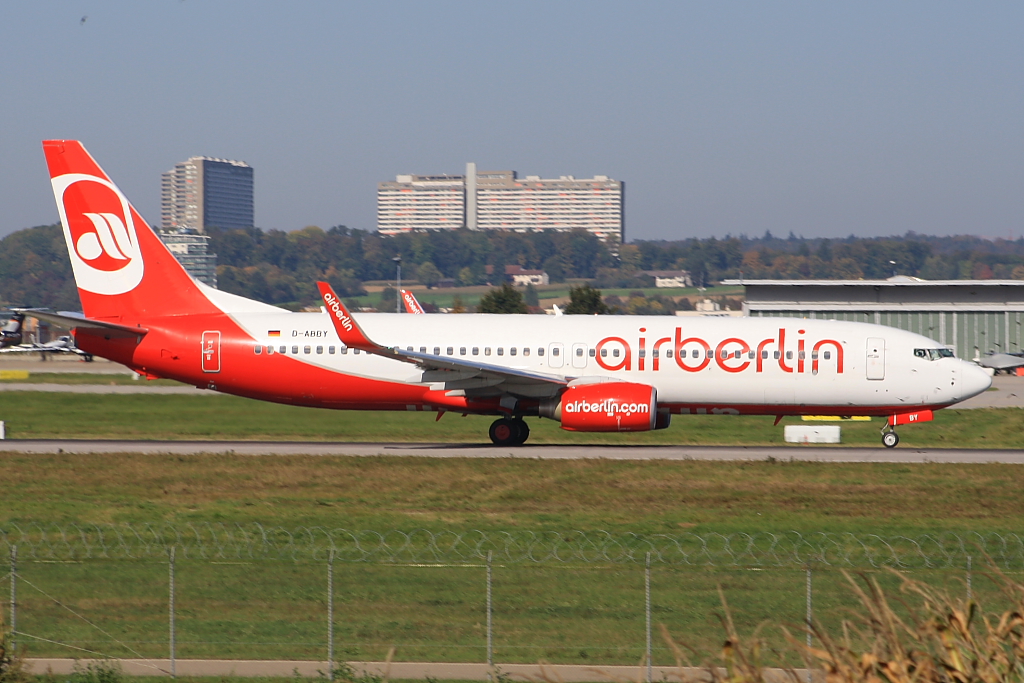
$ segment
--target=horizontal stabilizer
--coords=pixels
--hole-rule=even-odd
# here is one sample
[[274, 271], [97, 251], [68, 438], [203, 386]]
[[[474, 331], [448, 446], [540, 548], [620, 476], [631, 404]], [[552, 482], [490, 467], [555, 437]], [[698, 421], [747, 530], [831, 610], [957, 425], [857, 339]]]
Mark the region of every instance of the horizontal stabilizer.
[[67, 328], [74, 329], [98, 329], [106, 331], [109, 336], [128, 337], [135, 337], [144, 335], [148, 333], [148, 328], [130, 326], [87, 318], [81, 313], [64, 311], [58, 312], [43, 311], [36, 309], [12, 309], [17, 312]]

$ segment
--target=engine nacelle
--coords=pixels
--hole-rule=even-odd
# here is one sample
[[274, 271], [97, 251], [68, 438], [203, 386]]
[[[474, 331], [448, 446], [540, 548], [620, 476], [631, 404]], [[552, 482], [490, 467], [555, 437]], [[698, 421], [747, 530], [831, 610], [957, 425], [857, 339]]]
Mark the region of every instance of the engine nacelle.
[[562, 430], [586, 432], [609, 432], [648, 431], [655, 428], [657, 417], [657, 393], [654, 387], [637, 383], [617, 382], [607, 382], [573, 386], [568, 388], [559, 398], [543, 402], [539, 407], [540, 415], [560, 421]]

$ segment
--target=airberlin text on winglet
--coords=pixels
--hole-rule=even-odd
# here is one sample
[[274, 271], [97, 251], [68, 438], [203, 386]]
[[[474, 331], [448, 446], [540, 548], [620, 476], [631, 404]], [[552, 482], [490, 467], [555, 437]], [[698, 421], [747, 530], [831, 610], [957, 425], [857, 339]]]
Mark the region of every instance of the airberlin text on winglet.
[[[810, 364], [807, 364], [807, 341], [803, 337], [805, 330], [799, 328], [795, 351], [786, 349], [786, 328], [780, 328], [777, 336], [753, 342], [736, 337], [725, 338], [714, 346], [702, 338], [692, 336], [684, 339], [682, 327], [675, 327], [674, 337], [664, 337], [653, 341], [650, 356], [650, 371], [661, 371], [661, 358], [672, 359], [679, 368], [688, 372], [701, 372], [714, 360], [717, 366], [726, 372], [739, 373], [751, 369], [758, 374], [764, 371], [766, 361], [776, 361], [783, 372], [790, 373], [818, 372], [820, 358], [831, 362], [831, 352], [835, 351], [835, 370], [838, 375], [844, 373], [844, 347], [838, 340], [822, 338], [810, 347]], [[606, 371], [633, 370], [634, 348], [623, 337], [606, 337], [597, 343], [594, 350], [596, 363]], [[638, 371], [645, 371], [648, 359], [647, 338], [641, 335], [637, 341], [636, 365]], [[608, 363], [606, 347], [610, 347], [617, 361]], [[767, 350], [769, 346], [775, 350], [770, 358]], [[661, 348], [667, 345], [667, 351], [662, 355]], [[646, 328], [640, 328], [641, 333], [647, 332]]]

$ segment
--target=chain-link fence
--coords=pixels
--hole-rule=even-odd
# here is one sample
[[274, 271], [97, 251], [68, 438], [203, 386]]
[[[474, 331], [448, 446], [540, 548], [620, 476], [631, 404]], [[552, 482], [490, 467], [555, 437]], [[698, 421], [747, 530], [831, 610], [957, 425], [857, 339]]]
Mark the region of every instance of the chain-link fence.
[[380, 660], [393, 648], [396, 661], [548, 662], [599, 664], [673, 663], [671, 652], [658, 636], [659, 623], [690, 648], [696, 661], [720, 647], [725, 598], [733, 622], [749, 632], [766, 622], [799, 630], [811, 616], [826, 626], [836, 626], [858, 607], [843, 571], [865, 573], [897, 593], [903, 576], [941, 586], [957, 599], [977, 598], [995, 610], [1005, 598], [997, 575], [1019, 578], [1024, 569], [1024, 535], [1009, 533], [940, 533], [906, 536], [875, 534], [786, 532], [650, 534], [570, 531], [382, 531], [216, 524], [56, 525], [26, 524], [0, 528], [0, 582], [10, 583], [6, 615], [18, 645], [39, 656], [157, 658]]

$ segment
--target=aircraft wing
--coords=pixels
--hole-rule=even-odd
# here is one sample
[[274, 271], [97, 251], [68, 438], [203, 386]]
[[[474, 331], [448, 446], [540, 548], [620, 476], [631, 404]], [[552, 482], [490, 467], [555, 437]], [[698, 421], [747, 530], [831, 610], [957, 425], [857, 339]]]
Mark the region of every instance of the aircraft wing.
[[106, 336], [117, 337], [138, 337], [148, 333], [148, 328], [134, 327], [126, 325], [87, 318], [81, 313], [63, 311], [59, 312], [54, 312], [35, 309], [11, 309], [17, 312], [71, 329], [96, 329], [104, 331]]
[[415, 364], [424, 370], [422, 382], [444, 382], [449, 390], [493, 388], [496, 392], [506, 391], [511, 394], [523, 396], [542, 397], [557, 395], [571, 380], [561, 376], [511, 368], [473, 361], [406, 350], [396, 347], [384, 347], [369, 339], [327, 282], [317, 282], [318, 287], [329, 315], [342, 343], [351, 348], [400, 361]]
[[998, 370], [1005, 370], [1014, 368], [1024, 366], [1024, 357], [1010, 355], [1008, 354], [997, 353], [980, 358], [977, 362], [981, 366]]

